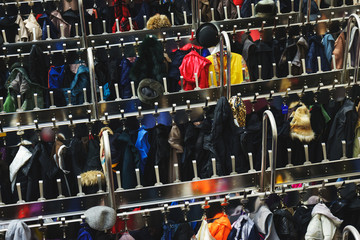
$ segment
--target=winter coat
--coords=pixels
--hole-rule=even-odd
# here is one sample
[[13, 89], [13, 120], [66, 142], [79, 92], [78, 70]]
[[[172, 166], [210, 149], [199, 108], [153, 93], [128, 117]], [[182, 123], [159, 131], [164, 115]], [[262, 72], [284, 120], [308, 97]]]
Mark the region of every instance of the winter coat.
[[333, 55], [335, 56], [336, 68], [337, 69], [342, 69], [343, 67], [344, 54], [345, 44], [345, 35], [342, 31], [336, 40], [334, 46]]
[[194, 73], [198, 73], [198, 83], [200, 88], [208, 88], [208, 81], [209, 67], [211, 63], [209, 60], [201, 56], [195, 51], [192, 51], [184, 57], [182, 63], [180, 67], [180, 73], [182, 77], [183, 75], [184, 81], [184, 90], [193, 90], [196, 86], [195, 77]]
[[325, 34], [322, 40], [322, 43], [324, 47], [325, 55], [327, 60], [331, 67], [332, 63], [332, 54], [334, 49], [334, 45], [335, 41], [332, 35], [333, 34], [328, 33], [326, 34]]
[[314, 208], [312, 211], [312, 218], [308, 226], [307, 231], [305, 236], [305, 240], [332, 240], [335, 234], [336, 230], [337, 226], [338, 228], [342, 222], [343, 221], [334, 216], [326, 206], [326, 205], [322, 203], [318, 203]]
[[71, 25], [65, 21], [59, 11], [55, 10], [51, 12], [50, 17], [52, 22], [57, 29], [59, 34], [58, 37], [59, 39], [61, 36], [61, 30], [60, 26], [62, 23], [64, 30], [64, 37], [68, 38], [69, 36], [70, 38], [71, 26]]
[[293, 219], [293, 217], [290, 212], [286, 209], [276, 209], [274, 212], [274, 224], [278, 235], [281, 240], [286, 240], [290, 239], [293, 240], [297, 240], [298, 238], [297, 233], [295, 229], [295, 225]]

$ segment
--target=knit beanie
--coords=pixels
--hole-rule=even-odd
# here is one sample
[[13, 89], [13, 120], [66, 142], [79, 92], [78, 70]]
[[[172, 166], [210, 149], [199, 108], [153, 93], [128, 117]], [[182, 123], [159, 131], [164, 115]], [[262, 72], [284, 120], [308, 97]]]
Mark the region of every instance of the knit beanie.
[[104, 231], [109, 229], [113, 227], [116, 221], [116, 211], [112, 208], [105, 206], [97, 206], [89, 209], [84, 213], [85, 217], [85, 220], [91, 228], [100, 231]]
[[31, 232], [29, 228], [23, 221], [19, 220], [15, 220], [11, 221], [8, 227], [8, 229], [5, 236], [5, 240], [30, 240], [31, 238]]
[[308, 142], [312, 141], [315, 137], [315, 135], [312, 129], [310, 119], [310, 113], [308, 109], [305, 105], [301, 105], [303, 106], [298, 107], [294, 113], [293, 111], [293, 118], [291, 122], [290, 123], [291, 130], [290, 131], [291, 138], [293, 139], [297, 138], [298, 139], [302, 142]]

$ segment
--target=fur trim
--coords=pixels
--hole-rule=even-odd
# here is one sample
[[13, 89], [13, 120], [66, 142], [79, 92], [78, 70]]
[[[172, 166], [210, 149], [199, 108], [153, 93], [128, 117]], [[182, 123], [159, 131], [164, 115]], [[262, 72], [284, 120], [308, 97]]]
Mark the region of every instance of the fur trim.
[[303, 142], [309, 142], [315, 138], [315, 135], [311, 127], [310, 118], [310, 113], [308, 109], [305, 105], [301, 105], [303, 106], [298, 107], [294, 113], [293, 111], [293, 118], [290, 124], [291, 129], [291, 133], [290, 134], [293, 139], [296, 138]]
[[103, 184], [105, 182], [105, 178], [104, 174], [100, 171], [96, 170], [92, 170], [90, 171], [86, 171], [88, 172], [81, 173], [81, 182], [82, 186], [93, 186], [98, 184], [98, 182], [97, 175], [100, 174], [101, 176], [101, 180]]
[[147, 23], [147, 29], [158, 29], [162, 28], [171, 27], [171, 24], [169, 20], [166, 15], [164, 15], [156, 14], [149, 19]]

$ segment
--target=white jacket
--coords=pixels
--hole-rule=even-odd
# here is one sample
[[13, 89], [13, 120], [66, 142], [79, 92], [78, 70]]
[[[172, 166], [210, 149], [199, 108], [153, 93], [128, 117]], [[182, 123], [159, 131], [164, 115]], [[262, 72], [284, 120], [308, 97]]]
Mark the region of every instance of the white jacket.
[[337, 228], [341, 225], [342, 221], [331, 213], [329, 208], [324, 204], [322, 203], [318, 203], [314, 208], [312, 211], [312, 218], [308, 226], [307, 231], [305, 236], [305, 240], [332, 240], [334, 237]]

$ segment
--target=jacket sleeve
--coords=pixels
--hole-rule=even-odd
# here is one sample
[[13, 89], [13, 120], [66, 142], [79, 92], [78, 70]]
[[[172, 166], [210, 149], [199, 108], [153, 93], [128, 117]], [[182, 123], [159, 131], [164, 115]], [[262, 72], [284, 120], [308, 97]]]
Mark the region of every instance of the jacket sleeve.
[[312, 240], [323, 239], [322, 234], [321, 216], [318, 214], [314, 215], [309, 223], [305, 236], [305, 240]]
[[323, 215], [321, 215], [321, 226], [323, 237], [324, 240], [332, 240], [334, 236], [336, 231], [336, 227], [332, 221], [327, 217]]

